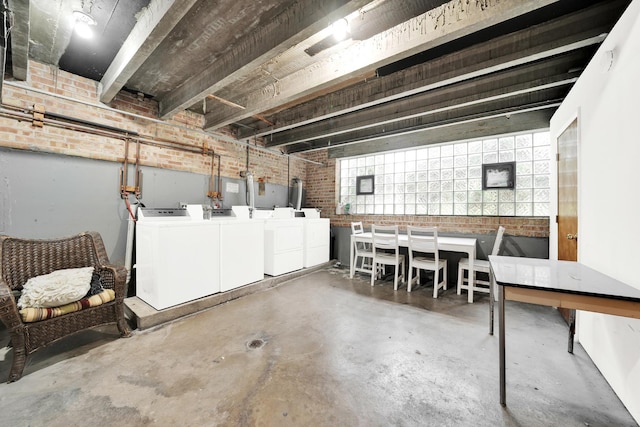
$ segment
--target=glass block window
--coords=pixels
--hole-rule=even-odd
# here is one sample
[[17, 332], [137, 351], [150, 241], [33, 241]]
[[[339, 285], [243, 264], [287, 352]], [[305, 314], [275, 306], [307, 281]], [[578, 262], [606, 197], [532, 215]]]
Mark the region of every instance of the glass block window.
[[[414, 215], [511, 216], [549, 216], [551, 156], [549, 131], [505, 135], [485, 139], [420, 147], [416, 149], [374, 154], [360, 157], [341, 159], [339, 163], [339, 200], [343, 205], [350, 204], [350, 211], [357, 214]], [[514, 189], [502, 189], [482, 190], [482, 164], [502, 162], [516, 162], [516, 180]], [[356, 195], [357, 176], [374, 175], [374, 195]]]

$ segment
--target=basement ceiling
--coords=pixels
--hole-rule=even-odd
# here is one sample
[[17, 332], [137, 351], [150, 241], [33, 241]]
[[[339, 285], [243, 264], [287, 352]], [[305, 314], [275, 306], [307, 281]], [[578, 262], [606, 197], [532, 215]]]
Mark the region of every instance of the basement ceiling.
[[[205, 130], [229, 129], [242, 141], [262, 137], [268, 147], [290, 154], [328, 148], [330, 157], [339, 157], [546, 127], [550, 118], [630, 1], [560, 0], [434, 0], [412, 1], [388, 0], [284, 0], [8, 0], [14, 23], [10, 35], [7, 71], [17, 80], [27, 79], [28, 58], [101, 82], [100, 100], [108, 105], [121, 89], [142, 93], [158, 101], [160, 118], [167, 119], [186, 109], [204, 116]], [[96, 21], [93, 38], [87, 41], [74, 34], [73, 10], [88, 12]], [[343, 41], [334, 40], [330, 26], [346, 21], [350, 30]]]

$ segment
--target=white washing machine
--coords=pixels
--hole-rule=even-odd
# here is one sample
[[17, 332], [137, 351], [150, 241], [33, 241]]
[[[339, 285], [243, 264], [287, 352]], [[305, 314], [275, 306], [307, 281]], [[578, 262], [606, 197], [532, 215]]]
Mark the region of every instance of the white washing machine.
[[[211, 213], [211, 219], [203, 222], [218, 224], [220, 228], [218, 243], [219, 247], [219, 260], [218, 258], [220, 291], [223, 292], [264, 279], [264, 222], [239, 217], [230, 209], [213, 209]], [[193, 216], [202, 217], [202, 209], [200, 205], [188, 205], [187, 208]]]
[[220, 226], [214, 222], [194, 221], [187, 214], [185, 209], [160, 209], [140, 208], [138, 212], [138, 220], [136, 226], [136, 295], [155, 309], [160, 310], [216, 293], [220, 291], [219, 265], [220, 259], [220, 247], [217, 243], [220, 239]]

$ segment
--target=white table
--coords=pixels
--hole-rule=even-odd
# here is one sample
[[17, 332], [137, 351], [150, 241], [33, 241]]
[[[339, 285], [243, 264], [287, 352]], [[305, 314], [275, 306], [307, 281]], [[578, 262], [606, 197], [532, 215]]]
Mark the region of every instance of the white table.
[[[469, 278], [473, 278], [474, 262], [476, 255], [476, 238], [469, 238], [438, 236], [438, 250], [466, 253], [469, 259]], [[350, 278], [353, 278], [355, 270], [355, 250], [357, 242], [368, 243], [372, 243], [372, 232], [351, 235], [350, 252]], [[400, 247], [408, 247], [408, 235], [398, 235], [398, 242]], [[469, 285], [468, 302], [473, 303], [473, 286]]]
[[505, 323], [505, 301], [509, 300], [541, 305], [602, 313], [635, 318], [640, 318], [640, 290], [603, 274], [577, 262], [500, 256], [489, 256], [491, 268], [490, 323], [490, 334], [493, 334], [493, 282], [497, 283], [499, 295], [498, 307], [499, 321], [499, 359], [500, 381], [500, 404], [506, 405]]

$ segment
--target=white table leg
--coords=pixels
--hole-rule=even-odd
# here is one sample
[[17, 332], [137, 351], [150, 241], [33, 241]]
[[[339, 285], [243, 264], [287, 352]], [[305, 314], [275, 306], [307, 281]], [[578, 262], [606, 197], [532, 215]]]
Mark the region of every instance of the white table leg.
[[350, 279], [352, 279], [354, 275], [355, 271], [355, 265], [354, 261], [355, 253], [355, 247], [356, 241], [355, 243], [354, 238], [351, 234], [350, 243]]
[[473, 303], [473, 294], [475, 278], [474, 266], [475, 258], [475, 248], [474, 248], [468, 252], [469, 263], [468, 280], [468, 303]]

